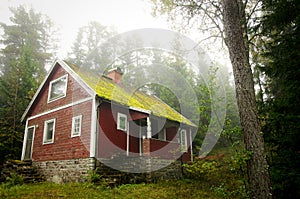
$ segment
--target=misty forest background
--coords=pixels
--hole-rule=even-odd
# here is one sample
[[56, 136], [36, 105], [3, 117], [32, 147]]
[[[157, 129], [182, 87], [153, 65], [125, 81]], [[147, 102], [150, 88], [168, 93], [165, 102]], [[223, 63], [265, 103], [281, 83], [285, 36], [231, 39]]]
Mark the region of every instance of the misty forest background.
[[[245, 14], [253, 20], [247, 24], [248, 41], [251, 67], [256, 90], [256, 102], [262, 129], [274, 198], [293, 198], [300, 197], [300, 170], [299, 166], [300, 152], [300, 124], [299, 120], [300, 96], [300, 69], [299, 65], [300, 55], [300, 30], [299, 26], [300, 18], [300, 2], [295, 0], [288, 1], [280, 0], [276, 1], [268, 0], [262, 0], [259, 5], [254, 3], [249, 5], [255, 8]], [[105, 41], [118, 33], [113, 28], [104, 26], [99, 22], [93, 21], [79, 29], [70, 51], [65, 59], [72, 63], [100, 74], [107, 69], [118, 66], [126, 72], [138, 67], [145, 68], [154, 64], [160, 64], [171, 68], [182, 74], [197, 95], [198, 103], [197, 108], [192, 102], [179, 100], [169, 88], [156, 84], [148, 84], [140, 89], [148, 93], [156, 95], [179, 112], [181, 102], [201, 116], [190, 119], [200, 126], [193, 142], [193, 152], [197, 158], [210, 121], [211, 111], [211, 93], [216, 84], [217, 72], [223, 73], [224, 88], [226, 92], [226, 117], [220, 139], [211, 154], [226, 154], [227, 160], [206, 162], [196, 160], [194, 164], [186, 166], [189, 178], [220, 181], [224, 177], [220, 172], [226, 173], [225, 166], [236, 173], [240, 181], [235, 184], [231, 184], [227, 181], [217, 188], [235, 187], [236, 192], [231, 194], [247, 195], [247, 173], [246, 164], [252, 155], [245, 149], [236, 100], [234, 84], [231, 74], [217, 63], [211, 63], [208, 81], [204, 81], [201, 75], [196, 73], [191, 65], [178, 55], [182, 55], [185, 49], [181, 49], [179, 42], [175, 40], [172, 53], [153, 49], [138, 49], [142, 42], [138, 37], [130, 38], [124, 43], [117, 40], [111, 40], [107, 46], [103, 45]], [[47, 73], [45, 66], [49, 66], [54, 59], [58, 48], [58, 31], [50, 18], [38, 11], [21, 6], [11, 9], [10, 24], [1, 23], [0, 52], [0, 165], [9, 159], [20, 159], [25, 125], [20, 121], [24, 111]], [[153, 0], [156, 15], [167, 13], [171, 16], [174, 4]], [[178, 31], [195, 25], [199, 26], [199, 35], [207, 24], [197, 23], [197, 18], [190, 17], [190, 23], [178, 25], [173, 22]], [[212, 47], [214, 40], [221, 39], [215, 35], [216, 30], [206, 28], [210, 35], [207, 41]], [[139, 75], [135, 75], [121, 80], [133, 86], [139, 82]], [[119, 57], [115, 57], [115, 52], [111, 46], [125, 49], [134, 49]], [[184, 14], [196, 16], [201, 14], [196, 7], [192, 12]], [[184, 89], [175, 85], [178, 93], [186, 94]]]

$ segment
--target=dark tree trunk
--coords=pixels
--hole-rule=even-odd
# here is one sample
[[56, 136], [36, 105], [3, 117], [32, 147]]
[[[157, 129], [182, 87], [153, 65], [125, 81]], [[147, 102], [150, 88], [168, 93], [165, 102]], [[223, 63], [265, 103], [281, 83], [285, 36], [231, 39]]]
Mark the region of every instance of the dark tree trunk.
[[239, 110], [239, 114], [244, 137], [244, 142], [247, 150], [251, 152], [251, 157], [247, 164], [250, 195], [251, 198], [260, 199], [272, 198], [270, 184], [270, 180], [268, 168], [268, 164], [266, 160], [266, 156], [264, 150], [264, 143], [258, 116], [254, 90], [253, 76], [249, 62], [249, 55], [245, 22], [244, 8], [242, 2], [238, 0], [223, 0], [222, 3], [225, 34], [226, 35], [225, 42], [229, 50], [230, 59], [232, 64], [234, 77], [235, 81], [237, 102]]

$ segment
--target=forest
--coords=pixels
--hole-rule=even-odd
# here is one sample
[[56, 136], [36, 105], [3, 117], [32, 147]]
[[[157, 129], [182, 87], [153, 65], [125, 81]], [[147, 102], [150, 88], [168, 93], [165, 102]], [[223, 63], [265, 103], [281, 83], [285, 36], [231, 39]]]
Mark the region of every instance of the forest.
[[[199, 45], [212, 45], [216, 42], [220, 42], [230, 58], [232, 74], [218, 62], [211, 62], [205, 79], [185, 58], [184, 50], [178, 40], [174, 40], [171, 52], [162, 50], [158, 43], [156, 48], [141, 48], [143, 40], [138, 37], [128, 38], [125, 43], [113, 38], [120, 33], [113, 28], [102, 25], [100, 21], [92, 21], [79, 29], [77, 35], [65, 60], [86, 69], [100, 74], [114, 67], [120, 67], [124, 72], [133, 70], [133, 76], [127, 76], [123, 81], [134, 87], [139, 86], [140, 81], [137, 69], [146, 69], [151, 65], [166, 66], [181, 74], [191, 87], [198, 100], [196, 106], [192, 101], [180, 99], [175, 93], [188, 94], [186, 90], [175, 83], [171, 87], [177, 90], [171, 90], [162, 84], [147, 84], [138, 89], [157, 96], [180, 113], [181, 106], [190, 107], [186, 113], [198, 127], [193, 140], [194, 163], [184, 165], [186, 173], [183, 181], [145, 185], [122, 185], [117, 189], [106, 190], [105, 185], [98, 186], [97, 193], [107, 194], [104, 198], [116, 197], [123, 198], [133, 190], [143, 190], [147, 192], [162, 187], [166, 192], [141, 197], [139, 192], [134, 192], [133, 198], [161, 198], [176, 197], [171, 192], [176, 192], [176, 185], [188, 191], [177, 197], [221, 198], [300, 198], [300, 121], [300, 80], [300, 26], [300, 2], [296, 0], [219, 0], [150, 0], [154, 17], [167, 16], [175, 31], [182, 32], [196, 27], [199, 34], [208, 35], [205, 40], [199, 41]], [[57, 30], [48, 16], [33, 9], [20, 6], [9, 9], [11, 13], [10, 23], [0, 23], [0, 165], [11, 159], [20, 160], [25, 126], [21, 119], [25, 110], [45, 76], [58, 51]], [[224, 111], [225, 115], [217, 142], [212, 151], [203, 152], [206, 142], [205, 136], [209, 129], [215, 109]], [[20, 192], [26, 192], [26, 187], [16, 188], [14, 184], [22, 180], [17, 177], [3, 180], [1, 176], [0, 197], [26, 197]], [[72, 198], [66, 190], [73, 186], [77, 189], [80, 185], [74, 184], [64, 190], [55, 185], [41, 185], [40, 190], [47, 189], [45, 197], [58, 197], [54, 190], [59, 190], [61, 197]], [[220, 89], [218, 82], [221, 78], [226, 101], [222, 106], [212, 106], [224, 100], [219, 98], [212, 100], [216, 90]], [[83, 184], [82, 191], [91, 192], [88, 197], [96, 197], [91, 184]], [[127, 52], [116, 58], [115, 46]], [[93, 174], [86, 180], [93, 185]], [[195, 189], [203, 189], [208, 191], [199, 192]], [[21, 195], [8, 195], [13, 192]]]

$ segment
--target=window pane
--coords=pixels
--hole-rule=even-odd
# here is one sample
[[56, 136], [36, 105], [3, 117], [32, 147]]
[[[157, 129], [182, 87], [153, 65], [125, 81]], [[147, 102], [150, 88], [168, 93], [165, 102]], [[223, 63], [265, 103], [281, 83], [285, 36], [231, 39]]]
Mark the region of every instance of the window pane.
[[120, 117], [119, 119], [120, 119], [119, 123], [119, 127], [122, 129], [125, 129], [126, 125], [125, 122], [126, 122], [124, 117]]
[[33, 140], [31, 139], [33, 139], [34, 127], [32, 127], [28, 128], [27, 136], [26, 145], [26, 146], [24, 158], [26, 160], [31, 159], [32, 148], [32, 144]]
[[66, 81], [67, 78], [65, 77], [63, 78], [62, 78], [56, 81], [51, 84], [50, 100], [55, 99], [61, 97], [65, 95]]
[[124, 131], [128, 130], [127, 129], [127, 116], [124, 114], [118, 113], [117, 124], [117, 129]]
[[46, 138], [47, 143], [48, 142], [52, 141], [53, 134], [53, 130], [54, 122], [51, 122], [47, 123], [47, 127]]
[[76, 119], [74, 125], [74, 134], [78, 134], [79, 132], [80, 122], [79, 124], [79, 119]]
[[184, 130], [181, 130], [181, 141], [182, 151], [187, 151], [187, 145], [186, 134], [186, 130], [182, 129]]
[[32, 143], [33, 142], [28, 141], [26, 143], [26, 148], [25, 152], [24, 159], [27, 160], [31, 159]]
[[52, 120], [45, 121], [44, 125], [44, 129], [43, 142], [45, 144], [49, 143], [53, 143], [54, 139], [55, 123], [55, 119], [50, 119]]
[[33, 133], [34, 129], [35, 128], [32, 127], [28, 128], [27, 139], [28, 140], [32, 140], [33, 136]]

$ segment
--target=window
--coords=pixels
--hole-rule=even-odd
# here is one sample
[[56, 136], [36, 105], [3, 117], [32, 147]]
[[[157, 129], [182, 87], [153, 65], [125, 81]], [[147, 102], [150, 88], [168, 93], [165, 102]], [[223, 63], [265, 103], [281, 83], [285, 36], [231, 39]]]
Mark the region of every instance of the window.
[[161, 130], [158, 134], [158, 139], [164, 141], [166, 141], [166, 133], [165, 129], [161, 129]]
[[50, 119], [52, 120], [45, 121], [44, 126], [43, 145], [44, 144], [49, 144], [54, 142], [54, 138], [55, 126], [55, 119]]
[[127, 116], [125, 114], [119, 113], [118, 112], [117, 119], [117, 129], [119, 130], [126, 131], [127, 129]]
[[67, 84], [67, 75], [65, 75], [57, 79], [50, 82], [48, 97], [48, 102], [51, 102], [64, 97], [66, 96]]
[[82, 115], [78, 115], [80, 116], [76, 116], [72, 118], [72, 128], [71, 137], [73, 137], [80, 136], [81, 134], [81, 127], [82, 119]]
[[180, 132], [180, 136], [181, 146], [181, 150], [182, 152], [186, 152], [187, 150], [187, 139], [186, 130], [184, 129], [183, 128]]

